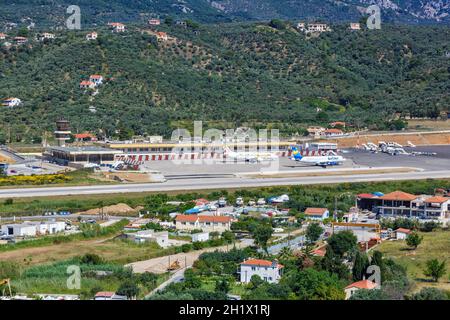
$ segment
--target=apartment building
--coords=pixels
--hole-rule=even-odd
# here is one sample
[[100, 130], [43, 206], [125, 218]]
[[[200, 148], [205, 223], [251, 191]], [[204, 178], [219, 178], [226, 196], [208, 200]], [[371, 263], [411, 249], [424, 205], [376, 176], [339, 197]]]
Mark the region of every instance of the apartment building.
[[222, 233], [222, 232], [230, 230], [231, 226], [231, 218], [227, 216], [219, 216], [197, 215], [177, 215], [176, 220], [176, 229], [184, 231], [201, 230], [204, 232], [217, 232]]

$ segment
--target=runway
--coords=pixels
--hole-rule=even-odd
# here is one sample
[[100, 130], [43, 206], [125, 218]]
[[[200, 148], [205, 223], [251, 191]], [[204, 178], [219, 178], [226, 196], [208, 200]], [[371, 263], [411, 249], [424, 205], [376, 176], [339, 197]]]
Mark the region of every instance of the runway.
[[180, 180], [169, 180], [164, 183], [130, 184], [109, 185], [99, 186], [59, 187], [9, 189], [0, 189], [0, 198], [21, 198], [76, 195], [111, 194], [130, 193], [155, 192], [182, 191], [188, 192], [198, 190], [243, 188], [279, 186], [310, 185], [359, 182], [380, 181], [415, 180], [426, 179], [435, 179], [450, 178], [450, 170], [442, 170], [438, 171], [430, 171], [399, 173], [373, 174], [358, 174], [342, 176], [320, 176], [296, 178], [267, 178], [259, 179], [231, 177], [216, 177], [207, 179], [194, 177]]

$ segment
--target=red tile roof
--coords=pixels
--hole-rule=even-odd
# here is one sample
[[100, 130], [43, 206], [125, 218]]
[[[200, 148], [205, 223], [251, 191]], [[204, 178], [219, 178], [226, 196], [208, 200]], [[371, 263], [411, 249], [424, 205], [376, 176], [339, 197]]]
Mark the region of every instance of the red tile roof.
[[443, 203], [449, 200], [450, 200], [450, 198], [443, 197], [439, 196], [436, 196], [428, 198], [423, 202], [428, 203]]
[[284, 266], [275, 262], [270, 261], [266, 260], [258, 259], [248, 259], [241, 263], [241, 265], [242, 265], [261, 266], [262, 267], [270, 267], [274, 265], [274, 263], [276, 264], [279, 269], [283, 268]]
[[76, 134], [73, 136], [77, 139], [93, 138], [94, 138], [96, 137], [92, 134], [88, 133], [82, 133], [80, 134]]
[[111, 297], [115, 295], [115, 292], [100, 292], [96, 293], [95, 297]]
[[376, 196], [372, 194], [366, 193], [362, 193], [364, 194], [358, 194], [357, 197], [361, 199], [369, 199], [376, 198]]
[[323, 215], [329, 209], [325, 208], [308, 208], [305, 210], [305, 214], [308, 215]]
[[325, 134], [326, 133], [342, 134], [343, 132], [343, 131], [339, 129], [329, 129], [325, 130]]
[[345, 289], [353, 288], [364, 289], [374, 289], [378, 287], [379, 286], [375, 283], [369, 280], [360, 280], [362, 281], [355, 282], [347, 286]]
[[412, 201], [418, 198], [418, 196], [407, 193], [400, 191], [395, 191], [393, 192], [380, 197], [380, 199], [384, 200], [395, 201]]
[[403, 228], [399, 228], [395, 230], [397, 232], [404, 233], [408, 234], [412, 232], [410, 231], [412, 230]]
[[179, 222], [196, 222], [198, 220], [198, 216], [196, 215], [177, 215], [176, 217], [176, 221]]
[[80, 82], [80, 86], [90, 86], [95, 85], [93, 82], [89, 81], [85, 81], [87, 80]]
[[231, 222], [231, 218], [228, 216], [212, 216], [200, 215], [199, 217], [198, 215], [199, 221], [200, 222], [204, 222], [221, 223], [229, 223]]
[[90, 79], [99, 79], [104, 77], [101, 75], [92, 75], [91, 74]]

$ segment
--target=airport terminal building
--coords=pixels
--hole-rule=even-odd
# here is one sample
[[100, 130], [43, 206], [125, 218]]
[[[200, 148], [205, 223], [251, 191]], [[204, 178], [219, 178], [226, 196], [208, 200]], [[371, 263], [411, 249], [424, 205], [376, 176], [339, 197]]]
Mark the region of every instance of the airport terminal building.
[[105, 165], [112, 164], [116, 161], [116, 157], [121, 155], [124, 153], [122, 151], [101, 147], [95, 146], [73, 147], [67, 147], [53, 146], [47, 148], [46, 152], [44, 153], [44, 157], [51, 161], [62, 165], [79, 164], [81, 165], [90, 163], [94, 164]]

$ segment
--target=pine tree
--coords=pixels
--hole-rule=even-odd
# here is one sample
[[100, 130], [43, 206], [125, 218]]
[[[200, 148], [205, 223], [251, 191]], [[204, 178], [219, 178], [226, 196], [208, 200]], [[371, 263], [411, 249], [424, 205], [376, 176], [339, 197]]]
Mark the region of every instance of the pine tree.
[[354, 281], [359, 281], [364, 279], [366, 274], [367, 269], [369, 265], [369, 261], [367, 255], [358, 251], [356, 254], [354, 263], [352, 271]]

